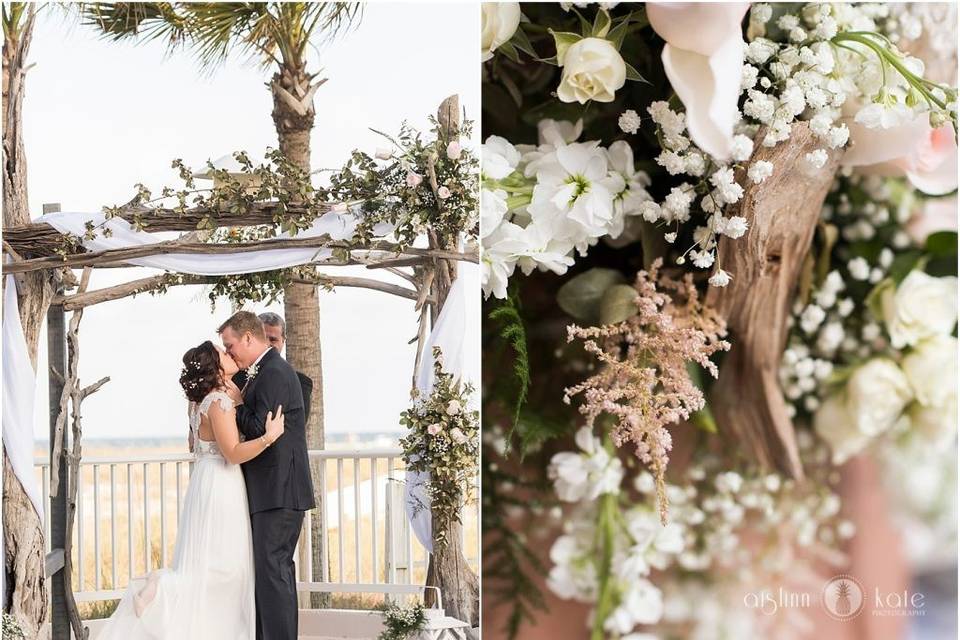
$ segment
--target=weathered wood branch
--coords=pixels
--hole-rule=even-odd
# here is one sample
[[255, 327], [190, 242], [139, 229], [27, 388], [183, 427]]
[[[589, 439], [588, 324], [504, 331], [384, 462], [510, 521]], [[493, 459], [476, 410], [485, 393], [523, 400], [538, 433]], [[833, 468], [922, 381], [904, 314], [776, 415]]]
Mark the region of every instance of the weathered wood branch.
[[[275, 224], [275, 217], [279, 214], [277, 202], [259, 202], [252, 205], [249, 211], [242, 213], [233, 213], [206, 207], [187, 208], [183, 213], [170, 208], [122, 207], [117, 216], [129, 222], [139, 219], [145, 231], [155, 232], [195, 230], [200, 222], [209, 217], [217, 227], [247, 226]], [[33, 255], [52, 255], [61, 244], [62, 234], [46, 222], [33, 222], [4, 229], [4, 239], [21, 253]], [[289, 204], [284, 209], [284, 217], [294, 217], [307, 214], [309, 207], [301, 204]], [[321, 211], [329, 211], [335, 204], [322, 206]]]
[[[65, 310], [70, 311], [159, 289], [164, 286], [207, 285], [218, 283], [219, 278], [215, 276], [200, 276], [184, 274], [175, 282], [170, 282], [165, 275], [148, 277], [101, 289], [56, 298], [55, 302], [63, 305]], [[295, 283], [363, 288], [380, 291], [415, 301], [419, 300], [418, 291], [402, 286], [366, 278], [342, 276], [333, 276], [319, 273], [314, 277], [294, 278]]]
[[[815, 138], [806, 123], [794, 123], [790, 140], [771, 148], [758, 145], [750, 162], [764, 159], [773, 163], [774, 173], [762, 183], [747, 186], [742, 200], [730, 208], [728, 215], [739, 215], [747, 218], [748, 232], [739, 239], [722, 238], [719, 243], [718, 264], [733, 276], [727, 288], [710, 288], [707, 301], [726, 318], [733, 346], [724, 359], [719, 378], [711, 392], [711, 408], [720, 428], [733, 435], [764, 467], [776, 469], [797, 480], [803, 477], [794, 431], [778, 381], [778, 371], [787, 336], [787, 323], [804, 259], [810, 248], [822, 205], [839, 164], [842, 150], [828, 151], [828, 161], [817, 170], [805, 158], [806, 154], [825, 146]], [[762, 129], [756, 139], [764, 138]]]
[[128, 261], [132, 259], [158, 255], [179, 254], [223, 254], [246, 253], [270, 249], [293, 248], [339, 249], [349, 251], [380, 252], [397, 256], [414, 256], [456, 261], [461, 260], [479, 263], [478, 252], [462, 253], [439, 248], [427, 248], [404, 247], [385, 241], [374, 241], [366, 244], [330, 240], [328, 236], [303, 238], [271, 238], [255, 242], [218, 244], [174, 240], [141, 246], [90, 252], [63, 257], [59, 256], [36, 258], [3, 265], [3, 274], [29, 272], [44, 269], [63, 267], [100, 266], [106, 264]]

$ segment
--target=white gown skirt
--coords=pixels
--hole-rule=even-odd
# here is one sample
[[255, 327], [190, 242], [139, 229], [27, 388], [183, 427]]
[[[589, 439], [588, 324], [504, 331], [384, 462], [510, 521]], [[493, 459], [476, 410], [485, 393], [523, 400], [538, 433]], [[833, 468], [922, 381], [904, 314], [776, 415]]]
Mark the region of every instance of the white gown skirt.
[[[246, 491], [240, 466], [228, 463], [218, 454], [204, 454], [197, 459], [183, 503], [172, 566], [132, 580], [118, 607], [96, 640], [254, 640], [255, 634], [254, 570], [250, 523]], [[148, 580], [155, 583], [155, 595], [145, 591], [142, 598], [142, 616], [136, 613], [134, 598], [147, 584]]]

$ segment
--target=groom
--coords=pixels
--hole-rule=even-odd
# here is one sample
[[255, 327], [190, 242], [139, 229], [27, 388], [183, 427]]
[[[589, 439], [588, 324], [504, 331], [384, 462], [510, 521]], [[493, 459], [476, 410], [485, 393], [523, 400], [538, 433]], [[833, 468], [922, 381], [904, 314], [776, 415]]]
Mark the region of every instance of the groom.
[[239, 311], [217, 329], [226, 351], [247, 374], [247, 381], [242, 391], [243, 403], [237, 407], [237, 423], [240, 431], [248, 440], [264, 434], [267, 412], [276, 413], [281, 405], [285, 421], [285, 433], [259, 456], [241, 465], [246, 485], [251, 521], [255, 570], [255, 590], [257, 621], [256, 640], [296, 640], [298, 631], [298, 609], [295, 572], [293, 558], [305, 511], [315, 506], [306, 444], [304, 410], [300, 381], [295, 371], [268, 342], [260, 319], [254, 313]]

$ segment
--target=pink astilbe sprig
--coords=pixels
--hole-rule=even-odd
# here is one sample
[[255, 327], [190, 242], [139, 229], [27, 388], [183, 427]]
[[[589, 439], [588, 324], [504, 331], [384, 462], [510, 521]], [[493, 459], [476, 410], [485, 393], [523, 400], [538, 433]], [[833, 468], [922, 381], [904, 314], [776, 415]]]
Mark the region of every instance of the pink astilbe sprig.
[[637, 314], [619, 323], [597, 327], [568, 326], [568, 341], [583, 340], [585, 350], [601, 362], [600, 370], [578, 385], [565, 389], [564, 401], [568, 403], [574, 396], [583, 395], [579, 410], [591, 429], [599, 416], [606, 414], [616, 420], [609, 436], [618, 447], [632, 442], [637, 457], [650, 469], [656, 479], [658, 505], [661, 519], [665, 524], [668, 506], [665, 491], [665, 474], [672, 438], [667, 426], [683, 421], [705, 406], [705, 398], [688, 373], [687, 363], [697, 363], [716, 378], [719, 370], [709, 358], [718, 351], [729, 349], [725, 323], [715, 310], [701, 303], [690, 273], [680, 281], [658, 273], [662, 262], [658, 258], [648, 271], [640, 271], [635, 282]]

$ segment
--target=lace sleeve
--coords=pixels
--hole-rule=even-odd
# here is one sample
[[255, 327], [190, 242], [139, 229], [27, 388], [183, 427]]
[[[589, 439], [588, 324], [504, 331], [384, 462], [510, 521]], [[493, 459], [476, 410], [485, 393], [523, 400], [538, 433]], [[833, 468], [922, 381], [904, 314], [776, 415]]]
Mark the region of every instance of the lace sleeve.
[[214, 401], [218, 402], [223, 410], [228, 413], [234, 410], [235, 406], [233, 401], [225, 392], [219, 391], [213, 391], [204, 398], [199, 408], [199, 413], [206, 414]]

